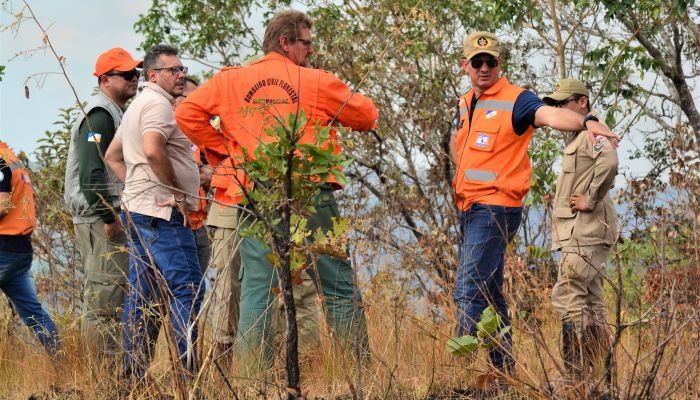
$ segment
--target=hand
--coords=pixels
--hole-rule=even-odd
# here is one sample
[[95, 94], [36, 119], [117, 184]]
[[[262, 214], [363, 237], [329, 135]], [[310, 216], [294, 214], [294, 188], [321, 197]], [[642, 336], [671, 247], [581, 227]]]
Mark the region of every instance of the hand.
[[104, 223], [104, 232], [107, 239], [109, 240], [113, 239], [119, 235], [123, 232], [123, 227], [119, 218], [118, 218], [110, 224]]
[[204, 165], [199, 169], [200, 173], [200, 185], [206, 190], [204, 191], [208, 191], [210, 187], [212, 178], [213, 170], [209, 165]]
[[591, 211], [588, 206], [588, 196], [584, 194], [580, 193], [575, 193], [570, 196], [569, 204], [572, 212], [580, 211], [587, 212]]
[[[173, 197], [161, 202], [156, 204], [160, 207], [177, 207], [180, 212], [183, 216], [183, 226], [190, 227], [191, 223], [189, 217], [189, 212], [188, 212], [185, 200], [185, 194], [183, 193], [173, 194]], [[178, 196], [182, 196], [182, 201], [176, 201], [175, 197], [181, 198]]]
[[588, 134], [589, 138], [592, 143], [596, 144], [598, 139], [597, 138], [598, 136], [602, 136], [608, 139], [613, 147], [613, 148], [617, 148], [618, 144], [621, 139], [618, 135], [613, 132], [605, 125], [599, 122], [593, 121], [592, 120], [587, 122], [586, 127]]

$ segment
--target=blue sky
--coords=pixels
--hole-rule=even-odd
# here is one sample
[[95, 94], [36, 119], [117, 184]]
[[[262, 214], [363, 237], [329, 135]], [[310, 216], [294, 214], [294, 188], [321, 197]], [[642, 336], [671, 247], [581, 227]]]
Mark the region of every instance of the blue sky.
[[[60, 70], [58, 62], [49, 51], [40, 51], [30, 56], [14, 55], [41, 46], [42, 36], [33, 20], [25, 20], [16, 34], [8, 31], [0, 33], [0, 65], [6, 65], [5, 73], [0, 84], [0, 137], [16, 150], [24, 150], [29, 153], [36, 148], [37, 141], [57, 118], [58, 109], [74, 104], [75, 100], [66, 79], [61, 75], [38, 76], [28, 82], [30, 97], [26, 99], [24, 93], [24, 84], [29, 76], [49, 72], [56, 72]], [[151, 1], [63, 0], [28, 0], [42, 25], [48, 28], [49, 37], [59, 55], [66, 57], [65, 68], [79, 96], [84, 100], [88, 98], [96, 84], [96, 79], [93, 75], [96, 58], [107, 49], [114, 47], [124, 47], [135, 57], [142, 58], [142, 53], [136, 50], [141, 37], [133, 31], [133, 26], [141, 13], [146, 13]], [[20, 0], [9, 0], [5, 8], [17, 11], [24, 5]], [[14, 21], [14, 17], [2, 9], [2, 26], [6, 26]]]

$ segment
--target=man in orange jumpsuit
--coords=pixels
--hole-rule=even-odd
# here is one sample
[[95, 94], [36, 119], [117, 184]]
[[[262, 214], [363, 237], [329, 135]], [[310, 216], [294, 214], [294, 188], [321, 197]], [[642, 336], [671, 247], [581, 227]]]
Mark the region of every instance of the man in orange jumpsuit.
[[[186, 99], [176, 111], [176, 118], [182, 130], [196, 145], [206, 148], [207, 159], [215, 166], [224, 157], [245, 151], [248, 157], [254, 158], [254, 151], [260, 141], [271, 139], [263, 132], [278, 120], [286, 120], [289, 114], [304, 111], [309, 120], [301, 143], [315, 143], [314, 128], [316, 124], [322, 127], [334, 121], [358, 131], [371, 130], [379, 114], [372, 101], [358, 93], [352, 93], [346, 85], [331, 73], [308, 67], [313, 50], [311, 35], [312, 21], [303, 13], [296, 11], [286, 11], [278, 14], [269, 22], [265, 33], [263, 47], [265, 56], [245, 67], [224, 69]], [[278, 284], [276, 274], [267, 257], [268, 247], [254, 238], [242, 238], [240, 253], [242, 263], [240, 317], [237, 338], [237, 354], [246, 356], [261, 349], [263, 362], [269, 365], [274, 354], [270, 336], [271, 316], [270, 305], [274, 298], [270, 289]], [[360, 299], [353, 282], [353, 271], [348, 261], [322, 255], [309, 271], [326, 298], [329, 324], [340, 338], [352, 339], [355, 318], [359, 319], [362, 341], [366, 343], [366, 329], [362, 307], [356, 313], [355, 302]], [[315, 206], [317, 212], [308, 218], [308, 228], [332, 229], [332, 218], [339, 216], [332, 190], [342, 187], [331, 177], [322, 187]], [[240, 200], [241, 188], [229, 186], [227, 193]], [[220, 131], [210, 126], [210, 118], [218, 115], [221, 121]], [[336, 131], [331, 131], [332, 142], [336, 141]], [[335, 151], [340, 151], [340, 146], [334, 142]]]

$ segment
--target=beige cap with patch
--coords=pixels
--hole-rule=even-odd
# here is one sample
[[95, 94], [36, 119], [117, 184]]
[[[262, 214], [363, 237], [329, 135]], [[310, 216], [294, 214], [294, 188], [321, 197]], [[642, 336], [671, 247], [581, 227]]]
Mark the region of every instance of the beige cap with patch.
[[578, 95], [589, 96], [588, 90], [585, 84], [581, 81], [577, 79], [561, 79], [555, 86], [554, 92], [544, 97], [543, 100], [547, 105], [553, 105], [568, 98], [573, 95]]
[[464, 57], [469, 60], [478, 54], [483, 53], [489, 54], [495, 57], [499, 57], [500, 51], [500, 43], [497, 37], [492, 33], [480, 31], [471, 33], [464, 41]]

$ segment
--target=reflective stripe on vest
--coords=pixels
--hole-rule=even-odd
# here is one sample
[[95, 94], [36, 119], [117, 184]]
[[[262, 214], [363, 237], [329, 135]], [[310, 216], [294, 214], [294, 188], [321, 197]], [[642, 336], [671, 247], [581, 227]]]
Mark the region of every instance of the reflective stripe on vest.
[[6, 162], [6, 165], [10, 168], [13, 173], [17, 170], [20, 169], [25, 168], [25, 167], [21, 161], [19, 161], [11, 163], [7, 164]]
[[514, 102], [495, 100], [487, 100], [478, 102], [475, 108], [476, 110], [481, 109], [495, 109], [507, 111], [512, 112], [514, 106]]
[[496, 181], [498, 175], [497, 171], [482, 170], [474, 169], [466, 169], [465, 172], [465, 179], [474, 181], [478, 181], [487, 182]]

